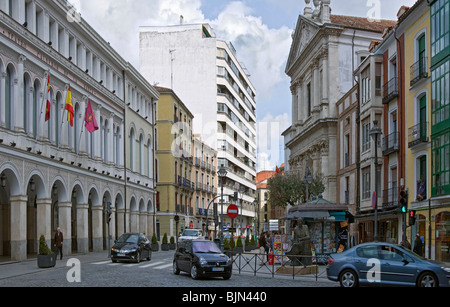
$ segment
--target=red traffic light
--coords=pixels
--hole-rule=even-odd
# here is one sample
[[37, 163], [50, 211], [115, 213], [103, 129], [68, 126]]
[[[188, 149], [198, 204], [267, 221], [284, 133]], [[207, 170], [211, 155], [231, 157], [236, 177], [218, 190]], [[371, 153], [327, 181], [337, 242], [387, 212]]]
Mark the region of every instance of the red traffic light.
[[412, 210], [410, 212], [410, 217], [413, 218], [415, 217], [416, 213], [416, 211]]

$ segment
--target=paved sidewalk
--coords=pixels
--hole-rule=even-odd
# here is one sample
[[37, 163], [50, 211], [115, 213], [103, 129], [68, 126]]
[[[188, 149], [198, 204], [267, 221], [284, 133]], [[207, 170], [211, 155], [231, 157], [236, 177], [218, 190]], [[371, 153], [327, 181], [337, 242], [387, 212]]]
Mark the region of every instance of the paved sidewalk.
[[[44, 271], [48, 269], [39, 268], [37, 264], [37, 258], [32, 258], [22, 262], [0, 262], [0, 280], [23, 275], [32, 274]], [[64, 257], [60, 261], [58, 256], [56, 263], [56, 266], [50, 269], [56, 269], [67, 268], [67, 261], [72, 258], [76, 258], [82, 263], [87, 263], [99, 261], [104, 260], [108, 260], [107, 253], [106, 251], [97, 253], [79, 254], [75, 254]]]

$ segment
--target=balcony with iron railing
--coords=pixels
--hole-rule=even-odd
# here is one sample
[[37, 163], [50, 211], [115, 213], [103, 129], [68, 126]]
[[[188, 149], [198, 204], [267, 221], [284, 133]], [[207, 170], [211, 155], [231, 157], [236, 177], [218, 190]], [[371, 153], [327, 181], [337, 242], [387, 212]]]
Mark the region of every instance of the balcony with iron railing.
[[408, 129], [408, 148], [411, 148], [420, 144], [429, 142], [428, 131], [428, 122], [424, 122], [416, 125]]
[[420, 59], [416, 62], [410, 67], [410, 86], [412, 86], [419, 81], [428, 77], [427, 62], [427, 57], [423, 56], [420, 56]]
[[399, 134], [398, 132], [394, 132], [384, 137], [383, 142], [383, 155], [386, 156], [399, 151]]
[[395, 185], [397, 184], [395, 183], [392, 188], [383, 190], [383, 200], [382, 205], [383, 209], [395, 208], [398, 207], [398, 197], [399, 197], [398, 193], [398, 189]]
[[385, 84], [384, 83], [383, 90], [383, 104], [387, 104], [388, 103], [393, 99], [397, 97], [398, 97], [399, 93], [398, 88], [398, 78], [396, 77], [394, 77]]

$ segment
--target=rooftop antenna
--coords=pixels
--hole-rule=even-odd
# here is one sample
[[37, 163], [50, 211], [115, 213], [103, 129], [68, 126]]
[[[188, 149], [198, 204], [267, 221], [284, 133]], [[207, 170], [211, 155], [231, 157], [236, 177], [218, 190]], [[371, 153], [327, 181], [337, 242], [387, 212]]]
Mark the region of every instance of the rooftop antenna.
[[169, 52], [171, 56], [171, 88], [173, 91], [173, 63], [175, 59], [174, 60], [174, 56], [173, 53], [177, 50], [175, 49], [170, 49]]

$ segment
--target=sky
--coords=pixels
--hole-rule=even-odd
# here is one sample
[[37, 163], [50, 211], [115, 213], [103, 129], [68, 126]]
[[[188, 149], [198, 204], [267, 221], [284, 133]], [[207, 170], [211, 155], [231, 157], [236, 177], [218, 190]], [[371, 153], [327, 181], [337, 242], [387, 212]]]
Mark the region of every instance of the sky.
[[[290, 80], [285, 73], [286, 64], [292, 42], [292, 33], [295, 28], [299, 14], [302, 14], [305, 6], [305, 0], [244, 0], [238, 1], [221, 0], [69, 0], [85, 20], [127, 61], [139, 70], [139, 26], [162, 26], [179, 24], [181, 14], [185, 24], [196, 23], [210, 23], [218, 39], [231, 42], [237, 50], [237, 57], [245, 66], [251, 75], [250, 79], [256, 90], [256, 96], [258, 128], [257, 170], [274, 170], [276, 166], [284, 162], [284, 141], [281, 135], [291, 124], [291, 105]], [[331, 0], [332, 14], [396, 20], [396, 15], [401, 5], [412, 6], [417, 0]], [[314, 8], [312, 0], [310, 5]], [[147, 80], [151, 82], [158, 80]]]

